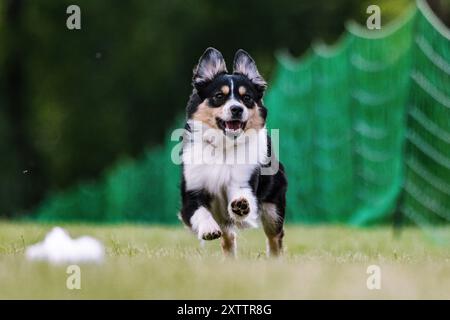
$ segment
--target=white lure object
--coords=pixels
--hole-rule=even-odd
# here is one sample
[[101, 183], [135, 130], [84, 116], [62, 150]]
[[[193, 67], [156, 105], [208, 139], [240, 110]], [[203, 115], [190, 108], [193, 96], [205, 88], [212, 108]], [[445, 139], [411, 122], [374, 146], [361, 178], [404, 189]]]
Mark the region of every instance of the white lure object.
[[48, 233], [43, 241], [28, 247], [25, 254], [27, 259], [33, 261], [46, 261], [52, 264], [77, 263], [99, 263], [103, 261], [105, 254], [105, 249], [101, 242], [94, 238], [88, 236], [84, 236], [74, 239], [71, 238], [67, 231], [59, 227], [55, 227]]

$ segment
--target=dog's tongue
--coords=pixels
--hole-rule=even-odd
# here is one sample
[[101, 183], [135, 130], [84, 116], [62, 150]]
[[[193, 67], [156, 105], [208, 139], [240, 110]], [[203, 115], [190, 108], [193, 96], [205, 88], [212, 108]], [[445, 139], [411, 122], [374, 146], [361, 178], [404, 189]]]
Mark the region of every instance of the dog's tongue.
[[241, 125], [241, 122], [237, 120], [235, 121], [227, 121], [226, 124], [226, 128], [234, 130], [236, 130], [240, 129]]

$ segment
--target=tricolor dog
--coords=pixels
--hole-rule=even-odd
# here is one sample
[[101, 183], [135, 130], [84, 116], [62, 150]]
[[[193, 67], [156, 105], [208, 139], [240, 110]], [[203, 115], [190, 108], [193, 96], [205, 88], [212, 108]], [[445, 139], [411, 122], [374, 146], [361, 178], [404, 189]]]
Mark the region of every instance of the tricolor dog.
[[283, 226], [285, 213], [285, 197], [287, 182], [282, 165], [271, 152], [271, 141], [266, 129], [267, 110], [263, 103], [263, 97], [267, 84], [259, 72], [253, 59], [243, 50], [237, 51], [234, 60], [232, 73], [228, 72], [222, 54], [214, 48], [207, 48], [194, 69], [193, 82], [193, 90], [187, 106], [187, 120], [182, 146], [182, 168], [181, 195], [182, 199], [181, 220], [202, 240], [212, 240], [220, 238], [224, 254], [234, 256], [236, 253], [236, 229], [241, 228], [262, 226], [267, 237], [267, 250], [269, 255], [278, 256], [282, 251]]

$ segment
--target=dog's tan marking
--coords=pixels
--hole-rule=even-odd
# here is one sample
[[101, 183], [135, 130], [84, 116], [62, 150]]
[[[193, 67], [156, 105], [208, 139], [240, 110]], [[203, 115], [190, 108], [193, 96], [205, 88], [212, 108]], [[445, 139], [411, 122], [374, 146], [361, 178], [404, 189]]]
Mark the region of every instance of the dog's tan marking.
[[225, 85], [221, 87], [221, 90], [224, 95], [228, 95], [230, 91], [230, 87], [227, 85]]
[[224, 255], [228, 257], [235, 257], [236, 255], [236, 236], [234, 231], [224, 230], [223, 229], [221, 244]]
[[283, 231], [279, 234], [274, 236], [268, 236], [267, 239], [267, 252], [268, 256], [275, 257], [279, 257], [282, 253], [282, 245]]
[[215, 129], [219, 129], [217, 125], [216, 119], [222, 112], [223, 107], [213, 108], [209, 107], [207, 103], [207, 101], [205, 101], [199, 105], [196, 112], [194, 113], [192, 118], [195, 120], [201, 121], [210, 127]]
[[262, 205], [261, 220], [262, 223], [264, 228], [265, 233], [269, 235], [274, 235], [278, 234], [280, 229], [280, 225], [282, 225], [282, 222], [280, 217], [277, 211], [277, 207], [272, 203], [263, 203]]
[[264, 126], [264, 120], [260, 112], [260, 107], [255, 103], [253, 108], [249, 109], [248, 108], [249, 113], [248, 122], [247, 120], [246, 130], [250, 129], [257, 130], [262, 129]]
[[282, 252], [282, 241], [284, 234], [283, 227], [282, 229], [283, 223], [282, 218], [278, 214], [277, 209], [275, 205], [271, 203], [263, 203], [262, 208], [261, 220], [262, 222], [264, 231], [267, 237], [267, 256], [279, 256]]
[[239, 90], [239, 93], [242, 97], [247, 91], [247, 90], [244, 86], [240, 86], [238, 90]]

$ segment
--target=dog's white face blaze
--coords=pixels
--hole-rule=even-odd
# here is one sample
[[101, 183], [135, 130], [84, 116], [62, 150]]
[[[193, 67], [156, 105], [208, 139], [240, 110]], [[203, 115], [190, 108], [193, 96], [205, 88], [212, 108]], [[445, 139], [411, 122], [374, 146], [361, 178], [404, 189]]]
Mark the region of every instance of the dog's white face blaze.
[[243, 111], [240, 121], [246, 124], [249, 119], [249, 109], [234, 95], [235, 84], [233, 79], [230, 79], [230, 92], [231, 96], [223, 106], [219, 115], [220, 119], [225, 122], [225, 134], [233, 137], [238, 136], [244, 132], [244, 128], [240, 127], [235, 128], [228, 125], [233, 119], [231, 109], [233, 107], [241, 107]]

